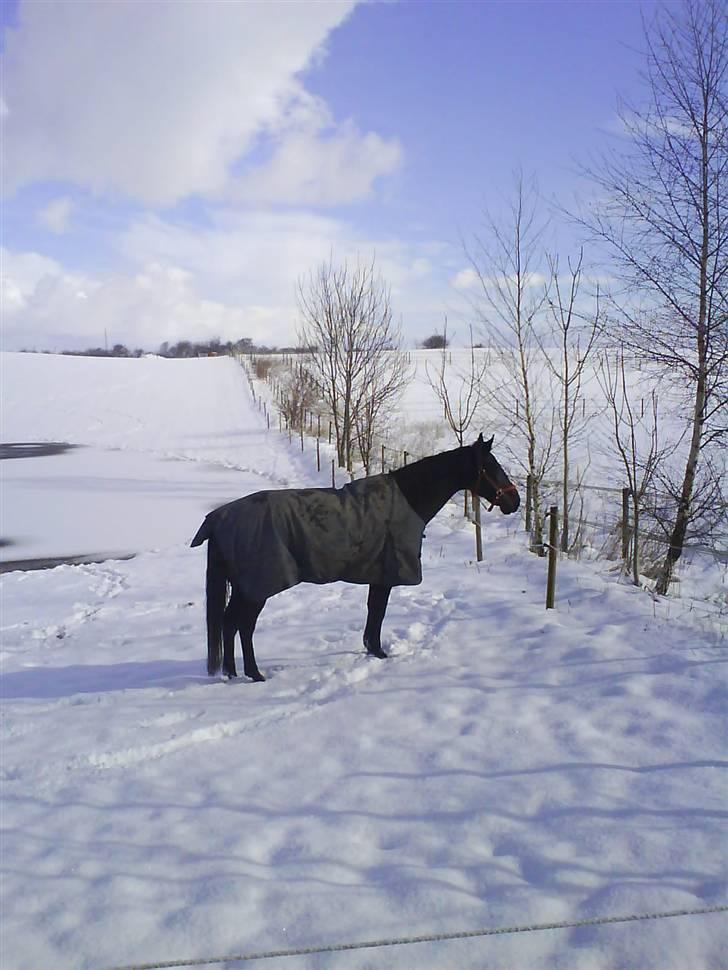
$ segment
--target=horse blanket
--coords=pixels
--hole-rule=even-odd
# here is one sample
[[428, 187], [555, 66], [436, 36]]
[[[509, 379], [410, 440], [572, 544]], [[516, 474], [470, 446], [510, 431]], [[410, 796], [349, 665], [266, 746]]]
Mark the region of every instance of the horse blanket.
[[321, 584], [337, 581], [387, 586], [416, 585], [421, 582], [421, 547], [425, 523], [410, 506], [392, 475], [382, 474], [353, 482], [339, 489], [327, 488], [271, 490], [254, 493], [220, 507], [208, 514], [191, 544], [196, 546], [212, 537], [227, 565], [228, 574], [237, 590], [247, 598], [259, 602], [301, 582]]

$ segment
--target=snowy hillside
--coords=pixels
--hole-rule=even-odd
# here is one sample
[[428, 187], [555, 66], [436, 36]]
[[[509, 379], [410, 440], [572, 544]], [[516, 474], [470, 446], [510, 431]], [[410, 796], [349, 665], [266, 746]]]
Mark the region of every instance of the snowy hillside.
[[[209, 681], [204, 672], [204, 550], [187, 547], [205, 512], [228, 499], [265, 487], [328, 484], [328, 469], [316, 475], [315, 453], [266, 428], [239, 366], [231, 360], [102, 360], [4, 354], [2, 442], [66, 442], [79, 448], [2, 462], [4, 560], [124, 552], [135, 558], [2, 575], [2, 813], [2, 967], [99, 968], [499, 927], [720, 907], [728, 904], [725, 642], [716, 631], [691, 623], [690, 613], [617, 582], [604, 566], [560, 562], [556, 611], [544, 611], [544, 563], [526, 552], [520, 524], [494, 513], [485, 520], [485, 562], [474, 564], [471, 528], [451, 505], [426, 529], [422, 586], [394, 590], [384, 626], [385, 662], [367, 658], [361, 644], [367, 590], [355, 586], [297, 587], [268, 602], [256, 632], [257, 657], [267, 683]], [[259, 965], [331, 968], [723, 968], [728, 947], [728, 914], [709, 914], [291, 958]]]

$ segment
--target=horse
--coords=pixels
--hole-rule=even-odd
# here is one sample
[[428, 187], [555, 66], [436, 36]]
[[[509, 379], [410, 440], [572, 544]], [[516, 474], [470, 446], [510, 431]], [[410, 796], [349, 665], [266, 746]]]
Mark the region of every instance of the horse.
[[369, 586], [363, 644], [369, 656], [387, 659], [381, 644], [381, 630], [391, 590], [396, 585], [418, 585], [421, 581], [421, 544], [426, 525], [456, 492], [467, 488], [507, 515], [517, 512], [520, 502], [519, 493], [492, 453], [493, 437], [485, 442], [481, 433], [475, 443], [427, 457], [387, 473], [361, 479], [341, 488], [281, 489], [254, 493], [210, 511], [191, 543], [194, 548], [207, 540], [206, 607], [208, 674], [237, 678], [233, 643], [237, 632], [241, 641], [245, 676], [254, 681], [266, 680], [257, 665], [252, 639], [256, 624], [268, 597], [302, 582], [322, 584], [341, 580]]

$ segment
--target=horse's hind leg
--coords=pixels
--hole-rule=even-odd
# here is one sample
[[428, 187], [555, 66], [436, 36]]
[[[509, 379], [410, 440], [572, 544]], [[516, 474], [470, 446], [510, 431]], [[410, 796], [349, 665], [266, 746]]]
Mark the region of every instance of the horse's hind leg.
[[265, 678], [258, 669], [255, 657], [253, 643], [253, 635], [257, 620], [265, 604], [265, 601], [252, 601], [239, 597], [237, 601], [238, 607], [237, 611], [238, 625], [241, 640], [244, 664], [244, 674], [253, 681], [263, 682]]
[[369, 655], [384, 659], [388, 656], [381, 648], [381, 629], [389, 598], [391, 587], [376, 585], [370, 585], [367, 604], [368, 612], [363, 641]]
[[223, 648], [223, 674], [228, 677], [233, 678], [237, 677], [234, 653], [234, 643], [235, 635], [238, 629], [239, 599], [234, 589], [224, 612], [222, 626]]

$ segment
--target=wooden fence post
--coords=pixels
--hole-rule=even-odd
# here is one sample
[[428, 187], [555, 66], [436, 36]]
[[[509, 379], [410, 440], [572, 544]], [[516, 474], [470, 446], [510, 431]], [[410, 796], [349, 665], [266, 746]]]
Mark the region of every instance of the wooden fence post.
[[405, 450], [403, 454], [404, 464], [406, 466], [408, 462], [408, 452]]
[[385, 471], [385, 447], [383, 443], [381, 446], [381, 467], [382, 475]]
[[332, 488], [336, 488], [335, 467], [335, 461], [332, 457], [331, 462], [331, 472]]
[[481, 509], [479, 495], [474, 491], [472, 495], [474, 514], [474, 518], [476, 542], [476, 561], [481, 562], [483, 558], [482, 549]]
[[549, 527], [549, 542], [547, 576], [546, 609], [553, 609], [555, 600], [556, 572], [556, 566], [558, 554], [557, 545], [558, 519], [558, 506], [551, 506], [548, 515], [550, 520]]
[[317, 467], [317, 471], [320, 472], [321, 471], [320, 450], [320, 440], [317, 436], [316, 441], [316, 445]]
[[631, 492], [630, 488], [622, 488], [622, 519], [621, 536], [622, 542], [621, 549], [622, 559], [626, 562], [629, 556], [629, 501]]

